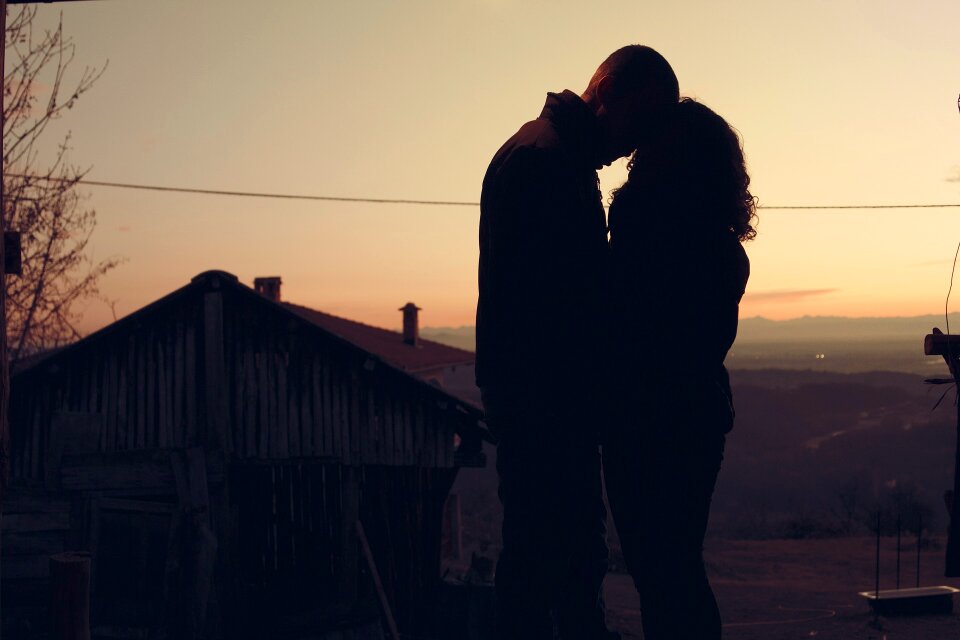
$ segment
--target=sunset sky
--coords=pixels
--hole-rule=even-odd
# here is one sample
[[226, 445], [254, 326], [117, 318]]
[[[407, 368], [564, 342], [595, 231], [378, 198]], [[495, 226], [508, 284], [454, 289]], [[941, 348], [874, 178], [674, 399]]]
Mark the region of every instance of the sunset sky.
[[[73, 132], [71, 159], [94, 180], [229, 190], [386, 198], [478, 201], [483, 172], [493, 153], [523, 122], [538, 116], [547, 91], [582, 90], [600, 60], [628, 42], [652, 45], [668, 58], [678, 75], [682, 93], [702, 100], [728, 119], [742, 134], [753, 184], [762, 205], [960, 203], [960, 47], [958, 2], [751, 1], [662, 3], [489, 0], [426, 2], [285, 2], [101, 0], [40, 6], [42, 23], [52, 25], [62, 11], [65, 31], [78, 44], [74, 72], [110, 61], [105, 75], [48, 134], [51, 147], [68, 130]], [[410, 299], [423, 308], [422, 325], [472, 325], [475, 310], [478, 208], [307, 202], [157, 193], [88, 187], [89, 203], [98, 213], [94, 257], [121, 256], [127, 261], [103, 279], [102, 290], [123, 316], [211, 269], [229, 270], [247, 284], [260, 275], [282, 275], [285, 299], [377, 325], [399, 327], [399, 307]], [[759, 237], [747, 245], [753, 272], [740, 315], [779, 319], [810, 315], [886, 316], [942, 313], [960, 228], [960, 207], [946, 210], [760, 211]], [[100, 327], [113, 317], [107, 304], [93, 301], [85, 308], [84, 331]], [[623, 161], [600, 174], [606, 191], [626, 177]], [[955, 293], [951, 310], [960, 309], [960, 292]]]

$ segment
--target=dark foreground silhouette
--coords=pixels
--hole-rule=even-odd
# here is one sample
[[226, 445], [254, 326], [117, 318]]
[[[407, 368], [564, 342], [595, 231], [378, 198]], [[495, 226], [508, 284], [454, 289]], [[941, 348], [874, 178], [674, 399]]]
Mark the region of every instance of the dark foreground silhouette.
[[750, 223], [754, 210], [739, 140], [725, 121], [700, 103], [684, 99], [657, 137], [639, 147], [632, 161], [629, 180], [616, 194], [610, 213], [612, 260], [612, 334], [617, 356], [611, 360], [613, 418], [604, 443], [604, 469], [610, 503], [626, 562], [641, 598], [645, 638], [720, 639], [720, 612], [705, 573], [702, 552], [711, 499], [723, 456], [725, 434], [732, 428], [734, 415], [729, 378], [722, 362], [736, 335], [739, 305], [749, 274], [749, 263], [740, 242], [755, 235]]
[[498, 635], [503, 638], [553, 638], [555, 624], [561, 637], [582, 640], [611, 637], [606, 628], [600, 587], [606, 570], [605, 514], [600, 483], [599, 429], [605, 414], [605, 328], [609, 249], [596, 169], [630, 153], [661, 112], [678, 101], [678, 83], [667, 61], [648, 47], [632, 46], [616, 51], [600, 66], [582, 97], [570, 91], [549, 95], [540, 118], [524, 125], [496, 154], [485, 176], [481, 201], [479, 287], [477, 322], [477, 381], [482, 390], [488, 425], [498, 438], [499, 495], [504, 509], [503, 544], [496, 575]]

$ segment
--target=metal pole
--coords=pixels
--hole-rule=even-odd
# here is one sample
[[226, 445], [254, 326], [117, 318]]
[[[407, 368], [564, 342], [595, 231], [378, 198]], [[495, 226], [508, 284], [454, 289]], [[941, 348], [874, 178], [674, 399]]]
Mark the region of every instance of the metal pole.
[[896, 566], [896, 589], [900, 590], [901, 549], [901, 517], [898, 513], [897, 522], [897, 543]]
[[876, 545], [875, 568], [875, 592], [874, 611], [875, 623], [877, 619], [879, 610], [879, 596], [880, 574], [880, 537], [881, 513], [878, 508], [876, 527]]
[[[957, 419], [956, 432], [957, 444], [955, 454], [953, 497], [950, 507], [950, 521], [946, 552], [945, 577], [960, 577], [960, 401], [957, 401]], [[949, 364], [957, 385], [958, 393], [960, 395], [960, 361], [953, 359]]]
[[916, 587], [920, 588], [920, 574], [921, 552], [922, 535], [923, 527], [922, 512], [918, 516], [917, 548], [916, 567]]

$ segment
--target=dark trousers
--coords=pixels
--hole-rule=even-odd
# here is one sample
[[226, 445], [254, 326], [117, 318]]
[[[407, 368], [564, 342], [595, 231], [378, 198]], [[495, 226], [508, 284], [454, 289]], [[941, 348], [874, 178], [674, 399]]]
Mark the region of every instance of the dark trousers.
[[600, 453], [594, 429], [596, 422], [584, 409], [572, 409], [564, 400], [499, 395], [485, 389], [483, 395], [488, 425], [498, 438], [497, 467], [500, 483], [498, 492], [503, 508], [502, 548], [496, 570], [497, 632], [501, 640], [553, 640], [557, 628], [560, 639], [589, 640], [606, 636], [605, 613], [601, 587], [607, 566], [606, 513], [602, 498]]
[[705, 571], [703, 556], [703, 546], [711, 499], [723, 456], [725, 424], [718, 420], [691, 419], [690, 413], [672, 403], [644, 411], [642, 418], [619, 418], [604, 443], [604, 473], [609, 503], [619, 535], [625, 561], [640, 596], [645, 640], [716, 640], [722, 636], [719, 610]]

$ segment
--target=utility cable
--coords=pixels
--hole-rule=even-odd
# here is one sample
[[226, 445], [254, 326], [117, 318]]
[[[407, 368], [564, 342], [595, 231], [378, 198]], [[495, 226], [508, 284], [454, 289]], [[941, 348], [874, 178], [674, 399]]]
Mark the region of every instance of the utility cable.
[[[398, 204], [444, 206], [477, 207], [481, 203], [474, 201], [356, 197], [258, 192], [166, 186], [50, 177], [42, 176], [30, 176], [8, 173], [8, 177], [33, 179], [49, 182], [67, 182], [92, 186], [161, 192], [256, 198], [382, 204]], [[913, 203], [911, 204], [865, 204], [843, 205], [758, 205], [758, 209], [769, 210], [844, 210], [960, 208], [960, 203]], [[19, 198], [26, 201], [31, 198]]]

